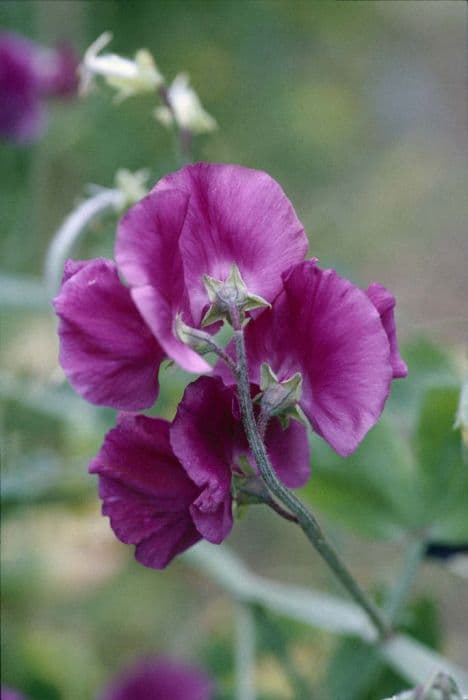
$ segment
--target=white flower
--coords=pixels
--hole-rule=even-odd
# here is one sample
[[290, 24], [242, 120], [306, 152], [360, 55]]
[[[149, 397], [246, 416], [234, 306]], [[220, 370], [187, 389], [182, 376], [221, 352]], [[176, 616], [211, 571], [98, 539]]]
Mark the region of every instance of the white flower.
[[116, 188], [120, 190], [124, 196], [126, 205], [131, 205], [141, 200], [148, 192], [147, 182], [151, 173], [146, 169], [139, 170], [132, 173], [132, 172], [127, 169], [119, 169], [116, 174], [115, 179]]
[[180, 73], [174, 80], [167, 91], [167, 99], [171, 106], [172, 110], [167, 106], [163, 106], [157, 107], [154, 113], [156, 118], [165, 126], [171, 126], [175, 118], [179, 127], [187, 130], [193, 133], [200, 133], [214, 131], [217, 127], [217, 123], [215, 119], [204, 110], [197, 94], [189, 83], [189, 76], [185, 73]]
[[158, 69], [150, 52], [144, 49], [138, 50], [133, 60], [125, 58], [113, 53], [99, 54], [102, 50], [112, 39], [111, 32], [105, 32], [89, 47], [85, 53], [83, 61], [80, 67], [80, 92], [85, 95], [92, 87], [95, 76], [102, 76], [107, 83], [117, 91], [116, 99], [120, 101], [132, 95], [154, 91], [164, 84], [164, 79]]

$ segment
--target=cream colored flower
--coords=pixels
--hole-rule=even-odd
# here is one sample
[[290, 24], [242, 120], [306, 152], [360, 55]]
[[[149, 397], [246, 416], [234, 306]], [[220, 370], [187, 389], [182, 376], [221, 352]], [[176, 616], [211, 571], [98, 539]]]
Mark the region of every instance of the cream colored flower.
[[155, 117], [165, 126], [171, 126], [174, 120], [174, 116], [179, 127], [196, 134], [206, 132], [211, 132], [217, 128], [217, 123], [215, 119], [205, 111], [196, 92], [190, 85], [189, 77], [185, 72], [177, 75], [167, 91], [167, 98], [172, 108], [172, 112], [168, 106], [163, 106], [157, 107], [154, 113]]
[[144, 48], [136, 52], [134, 59], [128, 59], [112, 53], [101, 54], [100, 52], [110, 43], [113, 35], [109, 32], [104, 32], [85, 52], [84, 58], [79, 70], [80, 74], [80, 94], [87, 94], [92, 87], [96, 76], [100, 76], [113, 88], [117, 91], [116, 100], [120, 101], [133, 95], [155, 91], [164, 83], [164, 79], [159, 71], [151, 54]]

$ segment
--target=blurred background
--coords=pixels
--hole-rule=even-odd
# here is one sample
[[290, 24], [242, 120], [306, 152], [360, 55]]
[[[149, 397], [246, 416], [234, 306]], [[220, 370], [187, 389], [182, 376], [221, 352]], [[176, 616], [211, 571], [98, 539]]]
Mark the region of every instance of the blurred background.
[[[349, 463], [334, 459], [317, 441], [314, 474], [304, 496], [319, 511], [333, 538], [365, 587], [383, 597], [398, 567], [408, 534], [422, 523], [411, 520], [418, 481], [409, 482], [416, 471], [414, 453], [428, 452], [413, 442], [424, 426], [436, 431], [443, 421], [452, 426], [462, 372], [468, 318], [468, 199], [466, 195], [466, 3], [458, 0], [385, 0], [381, 2], [311, 0], [2, 0], [0, 25], [49, 46], [66, 39], [80, 55], [106, 29], [115, 35], [110, 50], [132, 57], [143, 46], [153, 52], [159, 68], [168, 80], [187, 70], [206, 109], [220, 124], [216, 132], [194, 142], [196, 159], [233, 162], [267, 171], [279, 181], [293, 202], [310, 238], [310, 253], [363, 286], [377, 280], [392, 290], [398, 301], [398, 326], [411, 376], [395, 388], [384, 421]], [[94, 410], [67, 388], [57, 364], [55, 321], [45, 296], [38, 292], [45, 254], [56, 229], [84, 194], [87, 183], [111, 187], [118, 168], [150, 168], [152, 182], [177, 167], [169, 134], [152, 116], [154, 97], [135, 97], [113, 105], [110, 91], [49, 105], [48, 129], [34, 145], [0, 144], [1, 272], [6, 291], [1, 305], [2, 573], [3, 600], [2, 662], [5, 681], [27, 692], [32, 700], [91, 699], [116, 670], [145, 652], [161, 652], [195, 660], [219, 678], [219, 700], [233, 698], [232, 607], [225, 594], [179, 559], [164, 572], [155, 572], [135, 564], [131, 549], [117, 542], [100, 514], [94, 479], [86, 474], [90, 459], [115, 418], [110, 410]], [[264, 618], [259, 610], [258, 696], [270, 700], [295, 697], [286, 671], [291, 663], [322, 700], [374, 700], [405, 686], [405, 682], [378, 664], [362, 686], [352, 674], [369, 650], [279, 618]], [[237, 524], [228, 544], [258, 572], [278, 580], [339, 592], [318, 557], [311, 553], [301, 534], [263, 509], [254, 508]], [[468, 665], [468, 582], [439, 561], [426, 559], [420, 571], [404, 625], [426, 643], [443, 651], [453, 661]], [[76, 251], [76, 257], [111, 256], [116, 222], [112, 216], [96, 225]], [[188, 378], [175, 370], [165, 370], [157, 412], [170, 418]], [[457, 516], [457, 526], [439, 529], [439, 541], [464, 541], [468, 516]], [[435, 393], [443, 386], [451, 393], [442, 419], [433, 413]], [[416, 485], [403, 495], [400, 483]], [[405, 500], [405, 515], [400, 515], [400, 496]], [[280, 639], [281, 655], [270, 640]], [[394, 471], [403, 481], [390, 484]]]

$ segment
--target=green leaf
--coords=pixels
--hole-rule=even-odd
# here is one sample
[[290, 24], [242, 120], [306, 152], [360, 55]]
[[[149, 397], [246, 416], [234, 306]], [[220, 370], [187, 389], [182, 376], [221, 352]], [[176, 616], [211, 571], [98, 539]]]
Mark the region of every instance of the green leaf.
[[408, 376], [403, 380], [393, 382], [388, 408], [404, 420], [405, 424], [413, 427], [416, 421], [421, 402], [427, 389], [433, 386], [456, 384], [456, 374], [449, 358], [445, 352], [428, 340], [421, 337], [404, 346], [402, 350], [402, 355], [408, 366]]
[[463, 508], [466, 514], [466, 504], [468, 497], [468, 466], [463, 464], [463, 452], [460, 431], [453, 428], [459, 397], [459, 389], [445, 386], [432, 388], [425, 393], [415, 437], [415, 450], [418, 460], [418, 470], [421, 477], [420, 489], [422, 492], [429, 522], [443, 522], [443, 517], [447, 515], [459, 522], [458, 512]]
[[338, 456], [322, 440], [314, 439], [312, 451], [312, 476], [302, 495], [313, 505], [339, 523], [357, 530], [366, 535], [388, 538], [397, 537], [410, 525], [414, 498], [418, 497], [409, 487], [410, 479], [414, 468], [409, 451], [388, 422], [381, 421], [366, 437], [356, 452], [345, 460]]

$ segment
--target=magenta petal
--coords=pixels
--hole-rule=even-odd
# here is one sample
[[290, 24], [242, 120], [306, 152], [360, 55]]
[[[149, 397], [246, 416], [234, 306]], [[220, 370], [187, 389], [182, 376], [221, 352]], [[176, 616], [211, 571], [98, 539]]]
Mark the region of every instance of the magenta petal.
[[119, 268], [130, 285], [134, 301], [142, 315], [167, 354], [187, 371], [198, 372], [210, 371], [211, 367], [200, 356], [177, 339], [173, 328], [176, 315], [180, 313], [187, 324], [192, 325], [192, 320], [186, 296], [182, 260], [179, 249], [179, 239], [186, 216], [190, 196], [180, 191], [173, 190], [165, 192], [152, 192], [131, 208], [119, 222], [116, 246], [116, 260]]
[[115, 534], [122, 542], [136, 545], [136, 558], [144, 565], [158, 569], [163, 568], [177, 555], [201, 539], [190, 517], [189, 506], [199, 495], [199, 490], [190, 479], [172, 452], [169, 440], [169, 422], [160, 419], [126, 414], [119, 417], [118, 425], [109, 432], [99, 453], [90, 464], [89, 472], [99, 474], [99, 493], [103, 503], [103, 514], [108, 516]]
[[289, 488], [298, 488], [304, 486], [310, 477], [310, 452], [306, 427], [296, 420], [290, 420], [289, 425], [286, 429], [282, 428], [279, 420], [275, 418], [269, 424], [266, 435], [266, 446], [272, 465], [281, 481]]
[[374, 282], [367, 288], [366, 293], [376, 308], [380, 315], [382, 324], [387, 335], [390, 346], [390, 353], [393, 372], [393, 378], [401, 378], [406, 377], [408, 373], [408, 369], [399, 352], [394, 315], [394, 310], [396, 302], [395, 297], [383, 286]]
[[224, 540], [232, 528], [231, 495], [231, 469], [234, 453], [234, 446], [239, 426], [232, 418], [232, 391], [224, 387], [220, 380], [202, 377], [187, 387], [170, 430], [170, 437], [173, 450], [190, 477], [202, 490], [200, 495], [191, 507], [191, 514], [200, 533], [208, 540], [214, 543], [219, 543]]
[[104, 259], [96, 259], [85, 262], [68, 262], [65, 269], [64, 283], [54, 302], [54, 308], [59, 318], [60, 362], [71, 384], [77, 392], [92, 403], [124, 410], [136, 410], [153, 405], [159, 389], [157, 377], [159, 366], [164, 356], [161, 348], [147, 327], [131, 299], [129, 291], [120, 281], [114, 263]]
[[307, 238], [290, 202], [277, 182], [264, 172], [233, 165], [198, 163], [186, 167], [165, 177], [157, 185], [154, 191], [159, 192], [175, 189], [181, 190], [190, 195], [190, 202], [180, 241], [180, 249], [183, 262], [185, 279], [194, 320], [197, 325], [208, 301], [202, 275], [207, 274], [219, 280], [226, 279], [233, 263], [237, 265], [249, 290], [271, 302], [282, 288], [281, 274], [303, 259], [307, 249]]
[[256, 321], [248, 325], [246, 333], [251, 379], [257, 383], [261, 362], [269, 362], [282, 381], [298, 371], [303, 375], [303, 394], [300, 404], [317, 432], [323, 436], [338, 453], [345, 456], [354, 451], [366, 433], [378, 420], [388, 396], [392, 374], [389, 344], [377, 311], [364, 292], [332, 270], [321, 270], [311, 261], [296, 266], [285, 280], [285, 291], [276, 301], [272, 310], [264, 312]]
[[199, 669], [187, 663], [162, 657], [144, 659], [126, 671], [111, 684], [100, 697], [100, 700], [210, 700], [213, 696], [213, 684], [210, 678]]
[[0, 38], [0, 138], [18, 142], [25, 142], [32, 141], [40, 135], [45, 123], [45, 116], [43, 107], [40, 101], [40, 88], [34, 67], [37, 59], [37, 49], [36, 45], [23, 37], [12, 33], [2, 32]]

